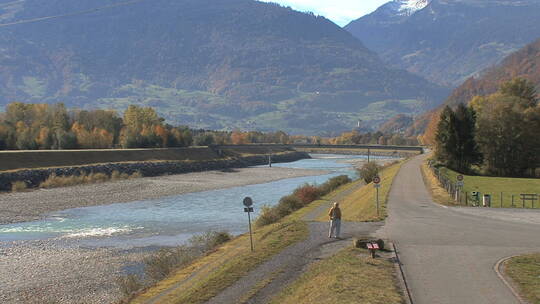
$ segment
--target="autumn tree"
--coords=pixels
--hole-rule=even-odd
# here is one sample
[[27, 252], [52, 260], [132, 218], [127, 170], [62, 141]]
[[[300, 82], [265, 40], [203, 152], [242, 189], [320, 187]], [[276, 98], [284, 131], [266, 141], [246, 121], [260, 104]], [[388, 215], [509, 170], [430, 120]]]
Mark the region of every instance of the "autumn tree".
[[125, 148], [131, 148], [142, 147], [146, 148], [155, 147], [163, 147], [163, 138], [156, 134], [156, 127], [161, 126], [162, 128], [164, 119], [158, 116], [154, 109], [147, 107], [141, 107], [133, 105], [130, 105], [124, 114], [124, 127], [121, 133], [121, 145]]
[[521, 97], [498, 94], [494, 94], [488, 98], [479, 115], [478, 122], [477, 140], [484, 155], [486, 168], [488, 173], [500, 176], [524, 176], [528, 171], [540, 166], [540, 140], [538, 136], [538, 130], [540, 130], [540, 109], [536, 107], [527, 107], [528, 102]]

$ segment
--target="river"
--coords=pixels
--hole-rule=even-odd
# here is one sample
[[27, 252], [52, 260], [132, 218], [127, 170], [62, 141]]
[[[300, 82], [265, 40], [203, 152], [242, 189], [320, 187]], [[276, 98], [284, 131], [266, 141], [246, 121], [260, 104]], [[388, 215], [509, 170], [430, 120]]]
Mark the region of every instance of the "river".
[[23, 240], [60, 240], [64, 241], [75, 240], [81, 245], [93, 247], [105, 247], [126, 248], [153, 246], [174, 246], [182, 243], [195, 234], [213, 230], [224, 230], [234, 234], [244, 233], [247, 229], [247, 217], [243, 210], [242, 199], [246, 196], [252, 197], [256, 216], [263, 205], [275, 205], [282, 196], [289, 194], [296, 188], [305, 183], [320, 184], [332, 177], [345, 174], [351, 177], [357, 177], [351, 161], [362, 159], [366, 156], [318, 154], [312, 158], [289, 163], [273, 164], [278, 167], [325, 170], [328, 174], [286, 179], [260, 184], [251, 185], [165, 197], [158, 199], [72, 209], [51, 213], [44, 220], [4, 225], [0, 225], [0, 243]]

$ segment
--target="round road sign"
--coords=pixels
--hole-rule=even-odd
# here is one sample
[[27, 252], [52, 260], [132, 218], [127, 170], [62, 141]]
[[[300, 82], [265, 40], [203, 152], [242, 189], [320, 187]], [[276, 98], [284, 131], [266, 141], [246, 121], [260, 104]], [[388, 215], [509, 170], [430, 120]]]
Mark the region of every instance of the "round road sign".
[[380, 177], [377, 176], [373, 178], [373, 183], [378, 184], [379, 184], [381, 180], [380, 181]]
[[464, 178], [463, 175], [458, 175], [457, 178], [458, 181], [463, 181]]
[[249, 207], [251, 207], [253, 204], [253, 202], [251, 198], [249, 197], [245, 197], [243, 201], [244, 206]]

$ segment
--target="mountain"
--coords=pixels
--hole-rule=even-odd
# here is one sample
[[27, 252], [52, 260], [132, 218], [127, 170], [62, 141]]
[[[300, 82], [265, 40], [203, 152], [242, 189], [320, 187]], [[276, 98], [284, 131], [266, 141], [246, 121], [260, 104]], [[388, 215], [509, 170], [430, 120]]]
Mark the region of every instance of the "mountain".
[[379, 127], [378, 131], [382, 132], [384, 134], [397, 134], [395, 133], [403, 134], [414, 122], [412, 117], [407, 115], [402, 114], [398, 114], [390, 119]]
[[[434, 143], [434, 133], [439, 120], [440, 113], [445, 106], [456, 107], [461, 103], [468, 104], [474, 96], [485, 96], [495, 93], [498, 89], [501, 83], [505, 82], [517, 77], [525, 78], [535, 84], [540, 94], [540, 38], [534, 42], [528, 45], [504, 59], [500, 64], [484, 71], [480, 77], [468, 79], [459, 87], [454, 90], [450, 96], [440, 107], [417, 118], [415, 125], [424, 125], [424, 129], [418, 128], [416, 134], [425, 131], [424, 136], [424, 142], [429, 143]], [[409, 129], [410, 134], [415, 132]]]
[[422, 76], [431, 81], [451, 87], [458, 86], [465, 80], [483, 70], [499, 63], [502, 59], [540, 36], [540, 27], [537, 22], [540, 5], [539, 0], [394, 0], [382, 6], [374, 12], [350, 23], [345, 28], [363, 42], [368, 48], [377, 52], [387, 63]]
[[412, 114], [431, 108], [443, 100], [448, 91], [406, 71], [387, 67], [377, 56], [349, 33], [325, 18], [292, 10], [278, 5], [249, 0], [139, 0], [124, 2], [116, 0], [50, 0], [46, 2], [39, 0], [0, 0], [0, 105], [16, 100], [28, 102], [61, 102], [81, 108], [111, 108], [122, 110], [130, 103], [154, 107], [172, 123], [180, 123], [199, 128], [269, 130], [281, 129], [295, 133], [319, 134], [329, 131], [351, 130], [359, 119], [375, 125], [398, 113]]

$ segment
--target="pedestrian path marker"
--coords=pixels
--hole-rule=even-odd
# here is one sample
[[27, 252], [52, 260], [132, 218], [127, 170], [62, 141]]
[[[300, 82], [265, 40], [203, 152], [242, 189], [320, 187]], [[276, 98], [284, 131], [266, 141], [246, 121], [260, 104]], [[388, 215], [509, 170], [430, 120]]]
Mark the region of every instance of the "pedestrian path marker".
[[249, 197], [245, 197], [243, 201], [243, 205], [245, 206], [244, 211], [245, 212], [248, 214], [248, 221], [249, 227], [250, 239], [251, 251], [253, 251], [253, 242], [252, 235], [251, 220], [250, 213], [254, 211], [253, 207], [253, 200]]

